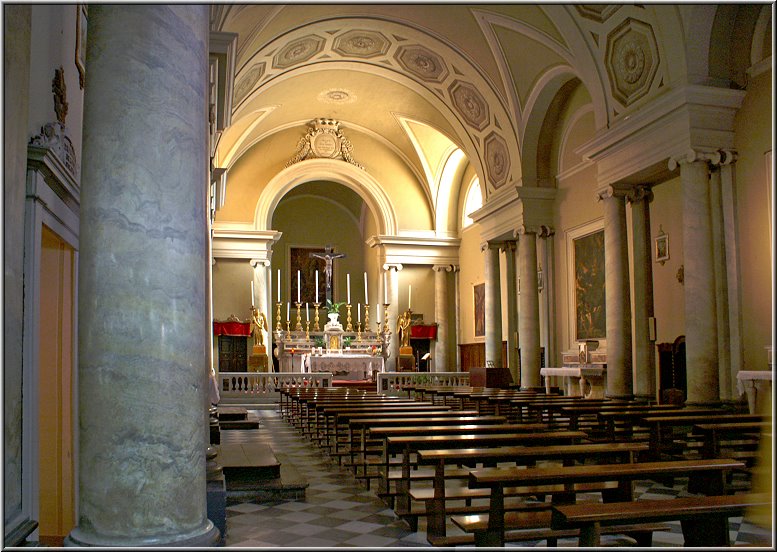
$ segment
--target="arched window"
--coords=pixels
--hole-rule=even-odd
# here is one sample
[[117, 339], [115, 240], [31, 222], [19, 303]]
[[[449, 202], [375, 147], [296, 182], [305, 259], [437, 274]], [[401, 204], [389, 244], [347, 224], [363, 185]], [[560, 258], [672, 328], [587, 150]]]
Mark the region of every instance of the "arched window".
[[462, 229], [470, 226], [473, 222], [469, 215], [476, 210], [481, 208], [483, 204], [479, 180], [476, 176], [472, 182], [466, 195], [465, 205], [463, 211]]

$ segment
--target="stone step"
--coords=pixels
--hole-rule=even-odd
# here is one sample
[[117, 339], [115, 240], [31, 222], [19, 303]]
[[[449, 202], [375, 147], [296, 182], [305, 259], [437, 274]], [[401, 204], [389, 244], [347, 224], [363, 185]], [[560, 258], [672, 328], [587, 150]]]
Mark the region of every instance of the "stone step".
[[240, 443], [238, 444], [222, 444], [218, 446], [219, 453], [216, 460], [222, 467], [226, 480], [227, 490], [250, 489], [266, 484], [267, 480], [280, 478], [280, 464], [272, 450], [268, 445], [259, 443]]
[[239, 429], [243, 430], [250, 429], [258, 429], [260, 425], [258, 420], [246, 419], [248, 420], [234, 420], [220, 421], [219, 426], [220, 430], [235, 430]]
[[242, 407], [228, 406], [218, 406], [218, 418], [220, 422], [227, 421], [241, 420], [245, 420], [248, 416], [247, 409]]

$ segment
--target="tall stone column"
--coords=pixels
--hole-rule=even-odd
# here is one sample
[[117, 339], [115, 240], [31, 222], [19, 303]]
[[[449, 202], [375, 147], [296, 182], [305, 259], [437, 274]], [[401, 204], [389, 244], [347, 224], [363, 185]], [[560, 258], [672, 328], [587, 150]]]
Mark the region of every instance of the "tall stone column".
[[605, 282], [607, 357], [607, 395], [614, 398], [629, 398], [633, 397], [631, 324], [626, 220], [624, 196], [632, 188], [611, 185], [599, 191], [598, 196], [604, 203], [605, 261]]
[[719, 404], [718, 345], [715, 288], [715, 278], [709, 186], [709, 169], [707, 156], [691, 150], [684, 158], [670, 160], [670, 169], [674, 169], [679, 163], [683, 194], [684, 291], [686, 326], [686, 370], [688, 395], [687, 404]]
[[506, 258], [507, 315], [507, 365], [510, 370], [513, 382], [519, 385], [520, 381], [520, 376], [518, 352], [518, 314], [517, 303], [518, 299], [517, 290], [517, 278], [516, 251], [517, 245], [515, 241], [506, 241], [504, 247]]
[[207, 317], [207, 218], [208, 160], [207, 91], [209, 6], [205, 5], [94, 5], [90, 9], [84, 113], [83, 170], [81, 187], [79, 289], [79, 523], [66, 540], [70, 546], [214, 546], [219, 532], [206, 517], [206, 453], [209, 321]]
[[653, 198], [653, 194], [649, 186], [639, 186], [627, 198], [631, 204], [633, 247], [634, 303], [634, 364], [633, 376], [635, 396], [646, 400], [656, 400], [655, 336], [651, 339], [650, 323], [654, 315], [654, 309], [652, 275], [652, 253], [650, 229], [650, 212], [649, 205]]
[[521, 389], [541, 388], [540, 360], [539, 296], [537, 270], [537, 233], [535, 229], [522, 226], [516, 231], [519, 235], [518, 246], [518, 268], [520, 280], [519, 339], [520, 345]]
[[713, 155], [713, 165], [710, 177], [710, 200], [714, 266], [718, 340], [719, 394], [720, 398], [725, 401], [730, 401], [734, 398], [731, 365], [731, 341], [728, 296], [727, 265], [727, 257], [724, 226], [722, 194], [722, 172], [724, 166], [731, 163], [734, 157], [732, 152], [720, 151]]
[[[398, 273], [404, 266], [400, 264], [384, 264], [383, 266], [387, 276], [385, 280], [387, 288], [386, 288], [389, 305], [388, 312], [388, 327], [392, 333], [389, 350], [391, 355], [386, 359], [386, 371], [391, 372], [398, 370], [399, 347], [400, 348], [399, 336], [396, 329], [399, 311], [398, 302]], [[385, 313], [381, 313], [382, 320]]]
[[485, 267], [485, 357], [487, 366], [491, 361], [495, 367], [503, 367], [502, 350], [502, 328], [499, 248], [497, 244], [485, 243], [480, 249], [486, 252]]
[[450, 308], [449, 294], [450, 276], [453, 270], [453, 265], [434, 265], [433, 269], [435, 273], [435, 320], [437, 324], [437, 338], [434, 347], [434, 372], [447, 372], [452, 370], [455, 360], [451, 359], [449, 355], [450, 351], [450, 330], [449, 332], [450, 321], [449, 312]]

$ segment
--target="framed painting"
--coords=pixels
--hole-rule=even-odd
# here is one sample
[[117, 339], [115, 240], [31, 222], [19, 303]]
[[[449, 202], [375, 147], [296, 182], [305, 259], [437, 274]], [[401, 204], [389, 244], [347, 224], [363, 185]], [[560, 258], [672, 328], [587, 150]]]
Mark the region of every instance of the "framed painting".
[[[324, 247], [318, 247], [290, 246], [289, 250], [290, 270], [290, 297], [296, 300], [297, 282], [297, 275], [299, 270], [300, 280], [300, 294], [301, 302], [313, 304], [316, 300], [315, 279], [315, 271], [319, 271], [318, 284], [318, 302], [323, 304], [326, 300], [326, 289], [325, 260], [311, 256], [310, 253], [324, 253]], [[335, 279], [336, 268], [333, 264], [333, 283]]]
[[485, 337], [485, 283], [481, 283], [473, 286], [474, 316], [474, 337]]
[[76, 4], [76, 26], [75, 49], [75, 64], [78, 70], [79, 76], [79, 85], [82, 90], [84, 87], [86, 63], [85, 63], [88, 8], [86, 4]]
[[669, 248], [668, 235], [662, 232], [655, 238], [655, 260], [663, 265], [669, 258]]
[[605, 264], [604, 259], [604, 238], [603, 221], [598, 220], [567, 232], [567, 241], [568, 273], [570, 281], [570, 318], [574, 325], [570, 334], [575, 341], [594, 340], [606, 340]]

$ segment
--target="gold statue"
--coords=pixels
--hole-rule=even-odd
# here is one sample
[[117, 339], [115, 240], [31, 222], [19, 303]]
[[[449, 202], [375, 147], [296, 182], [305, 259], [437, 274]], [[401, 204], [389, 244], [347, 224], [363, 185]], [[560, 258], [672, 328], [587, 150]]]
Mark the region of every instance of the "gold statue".
[[254, 340], [254, 346], [264, 346], [264, 331], [267, 331], [268, 327], [267, 321], [264, 313], [259, 312], [255, 307], [252, 307], [251, 334]]
[[410, 310], [408, 310], [398, 317], [397, 324], [397, 331], [399, 335], [400, 343], [400, 347], [409, 347], [410, 332], [409, 328], [411, 324], [411, 314]]

